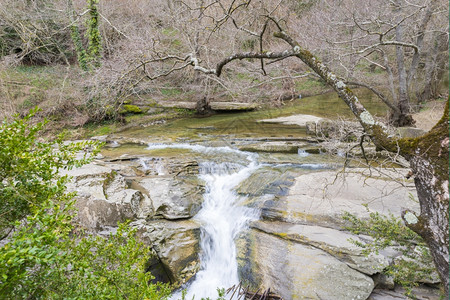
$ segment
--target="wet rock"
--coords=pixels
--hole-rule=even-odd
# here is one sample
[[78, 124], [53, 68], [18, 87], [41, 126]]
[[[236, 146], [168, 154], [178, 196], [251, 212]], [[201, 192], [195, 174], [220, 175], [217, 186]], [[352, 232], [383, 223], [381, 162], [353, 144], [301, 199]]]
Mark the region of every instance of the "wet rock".
[[192, 220], [169, 221], [165, 220], [158, 220], [147, 222], [140, 220], [130, 224], [138, 229], [138, 233], [142, 240], [156, 252], [157, 258], [163, 265], [154, 264], [153, 269], [160, 268], [160, 272], [162, 272], [169, 278], [172, 283], [179, 285], [189, 280], [199, 270], [200, 264], [198, 255], [199, 251], [200, 228], [199, 224]]
[[298, 149], [306, 144], [302, 143], [297, 143], [277, 141], [272, 141], [270, 142], [262, 142], [254, 144], [250, 144], [239, 146], [239, 149], [243, 151], [258, 152], [284, 153], [298, 153]]
[[189, 218], [195, 215], [200, 209], [203, 201], [204, 185], [196, 176], [187, 176], [186, 177], [168, 178], [161, 177], [145, 178], [137, 182], [146, 192], [148, 194], [152, 201], [155, 217], [159, 216], [171, 220]]
[[245, 180], [237, 187], [236, 191], [241, 194], [249, 196], [261, 196], [270, 194], [273, 195], [287, 195], [289, 191], [289, 187], [293, 185], [295, 178], [296, 173], [284, 170], [285, 169], [278, 169], [270, 167], [265, 167], [259, 169], [253, 173], [250, 177]]

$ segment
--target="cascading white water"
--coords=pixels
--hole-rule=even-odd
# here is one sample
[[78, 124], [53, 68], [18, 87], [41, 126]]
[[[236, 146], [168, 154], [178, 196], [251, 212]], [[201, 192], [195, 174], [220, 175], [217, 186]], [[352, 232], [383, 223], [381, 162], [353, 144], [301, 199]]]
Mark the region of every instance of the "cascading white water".
[[[190, 299], [194, 296], [198, 299], [209, 297], [213, 300], [217, 298], [217, 288], [227, 288], [239, 282], [236, 255], [235, 239], [250, 221], [258, 218], [257, 210], [239, 205], [243, 199], [237, 195], [234, 189], [237, 185], [252, 174], [258, 167], [256, 154], [235, 150], [228, 147], [209, 147], [183, 144], [163, 145], [154, 145], [149, 145], [149, 149], [167, 148], [181, 148], [206, 153], [216, 152], [223, 153], [232, 153], [240, 155], [245, 155], [248, 165], [244, 166], [231, 162], [220, 163], [212, 162], [200, 162], [200, 178], [206, 182], [206, 189], [202, 208], [195, 217], [202, 225], [200, 246], [201, 250], [201, 268], [194, 280], [186, 288], [186, 299]], [[172, 295], [171, 299], [181, 299], [181, 291]]]
[[238, 205], [241, 199], [234, 193], [234, 188], [254, 171], [257, 167], [256, 162], [251, 162], [248, 166], [243, 168], [237, 172], [229, 174], [225, 171], [229, 167], [227, 163], [218, 165], [210, 162], [202, 164], [202, 172], [201, 177], [206, 183], [207, 190], [204, 196], [204, 202], [202, 208], [195, 218], [200, 221], [202, 225], [201, 244], [202, 254], [200, 258], [201, 264], [201, 269], [197, 274], [194, 281], [187, 288], [187, 300], [195, 295], [196, 299], [204, 297], [217, 298], [217, 293], [216, 288], [227, 288], [239, 282], [238, 273], [238, 267], [236, 257], [236, 248], [234, 240], [250, 220], [258, 218], [256, 210]]

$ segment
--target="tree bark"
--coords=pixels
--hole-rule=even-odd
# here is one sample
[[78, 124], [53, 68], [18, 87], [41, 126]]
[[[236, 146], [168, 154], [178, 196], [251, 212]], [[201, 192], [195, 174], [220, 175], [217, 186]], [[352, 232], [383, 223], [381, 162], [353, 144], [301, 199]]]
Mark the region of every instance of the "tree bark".
[[[392, 122], [394, 126], [399, 127], [413, 125], [412, 118], [406, 119], [402, 117], [405, 115], [409, 115], [410, 110], [409, 101], [408, 89], [407, 84], [407, 77], [405, 68], [405, 64], [404, 51], [402, 46], [396, 46], [397, 67], [398, 71], [399, 89], [398, 102], [397, 106], [400, 112], [399, 114], [394, 112], [391, 116]], [[400, 24], [395, 28], [396, 42], [402, 42], [403, 38], [403, 31], [402, 24]]]
[[412, 172], [415, 176], [415, 184], [420, 204], [421, 212], [419, 216], [406, 210], [403, 214], [403, 218], [407, 226], [420, 235], [426, 242], [429, 247], [438, 272], [446, 293], [446, 299], [448, 299], [449, 275], [449, 176], [449, 149], [448, 102], [444, 115], [435, 127], [426, 135], [410, 141], [413, 146], [414, 154], [410, 156], [410, 164]]
[[408, 87], [411, 87], [412, 82], [415, 77], [419, 63], [420, 57], [422, 53], [422, 48], [426, 29], [429, 22], [431, 18], [436, 4], [436, 0], [432, 0], [428, 6], [425, 12], [424, 16], [418, 29], [416, 41], [416, 45], [418, 49], [414, 54], [412, 60], [410, 68], [407, 77], [407, 83]]

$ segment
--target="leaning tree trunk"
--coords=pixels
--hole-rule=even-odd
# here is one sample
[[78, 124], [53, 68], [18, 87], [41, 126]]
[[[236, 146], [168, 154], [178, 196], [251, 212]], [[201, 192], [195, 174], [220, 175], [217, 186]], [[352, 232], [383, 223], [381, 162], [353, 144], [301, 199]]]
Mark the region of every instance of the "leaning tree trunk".
[[403, 214], [403, 218], [407, 226], [420, 235], [426, 242], [429, 247], [446, 293], [448, 300], [449, 274], [449, 165], [449, 147], [448, 102], [444, 115], [437, 125], [427, 134], [421, 137], [410, 140], [410, 145], [409, 152], [411, 169], [415, 177], [415, 184], [419, 200], [421, 211], [419, 216], [406, 210]]
[[236, 59], [255, 58], [279, 60], [294, 56], [300, 59], [307, 65], [338, 93], [339, 97], [347, 104], [361, 125], [377, 147], [392, 152], [401, 154], [409, 160], [411, 168], [415, 175], [415, 182], [421, 209], [419, 217], [409, 211], [403, 211], [403, 218], [405, 223], [423, 238], [429, 247], [435, 264], [443, 285], [445, 295], [447, 300], [449, 293], [449, 221], [449, 207], [448, 174], [449, 160], [448, 111], [447, 107], [443, 118], [429, 133], [421, 137], [413, 139], [398, 139], [389, 135], [384, 124], [375, 121], [373, 117], [359, 101], [356, 96], [344, 81], [331, 72], [320, 60], [308, 51], [302, 48], [299, 44], [283, 31], [273, 33], [275, 37], [282, 39], [293, 48], [280, 52], [247, 52], [234, 54], [220, 61], [214, 69], [208, 69], [200, 66], [198, 59], [192, 55], [188, 56], [195, 70], [208, 74], [220, 76], [225, 65]]
[[324, 80], [335, 89], [339, 96], [349, 107], [360, 123], [378, 148], [384, 149], [395, 153], [399, 152], [409, 160], [411, 168], [415, 176], [415, 185], [417, 190], [421, 211], [419, 217], [408, 211], [403, 211], [403, 218], [407, 226], [421, 236], [426, 242], [429, 247], [443, 286], [446, 298], [449, 296], [449, 192], [448, 188], [449, 182], [449, 149], [448, 102], [444, 115], [437, 125], [426, 135], [413, 139], [397, 139], [388, 135], [383, 124], [376, 122], [372, 116], [359, 101], [350, 88], [335, 76], [328, 68], [309, 52], [301, 48], [298, 43], [283, 32], [275, 34], [276, 36], [283, 39], [293, 47], [299, 58], [311, 68]]

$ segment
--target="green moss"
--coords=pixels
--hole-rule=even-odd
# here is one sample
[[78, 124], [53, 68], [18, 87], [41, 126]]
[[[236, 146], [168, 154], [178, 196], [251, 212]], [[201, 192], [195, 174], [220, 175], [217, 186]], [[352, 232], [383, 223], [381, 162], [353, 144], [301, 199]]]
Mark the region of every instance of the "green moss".
[[281, 232], [279, 233], [275, 233], [275, 235], [281, 237], [279, 238], [285, 239], [289, 236], [287, 235], [289, 234]]
[[124, 104], [126, 105], [123, 105], [122, 110], [119, 111], [120, 114], [125, 114], [129, 113], [134, 114], [139, 114], [143, 112], [141, 108], [135, 105], [128, 104]]

